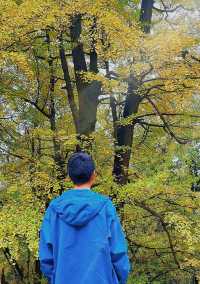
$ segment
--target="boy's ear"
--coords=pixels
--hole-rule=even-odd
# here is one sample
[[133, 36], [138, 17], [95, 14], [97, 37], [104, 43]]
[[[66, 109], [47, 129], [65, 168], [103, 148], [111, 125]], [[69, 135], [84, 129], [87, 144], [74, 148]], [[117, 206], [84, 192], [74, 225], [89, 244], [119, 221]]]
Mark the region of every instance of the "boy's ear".
[[94, 170], [91, 177], [91, 181], [94, 182], [96, 178], [96, 171]]

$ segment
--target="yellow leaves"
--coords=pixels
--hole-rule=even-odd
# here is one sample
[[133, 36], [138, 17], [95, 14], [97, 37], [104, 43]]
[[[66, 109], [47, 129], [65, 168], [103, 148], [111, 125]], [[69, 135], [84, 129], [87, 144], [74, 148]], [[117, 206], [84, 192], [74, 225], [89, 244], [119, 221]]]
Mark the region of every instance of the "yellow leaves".
[[132, 20], [128, 21], [128, 17], [119, 9], [118, 5], [118, 1], [105, 1], [99, 0], [97, 1], [77, 1], [72, 3], [68, 10], [68, 14], [78, 14], [78, 11], [85, 16], [82, 17], [83, 21], [82, 24], [83, 28], [82, 33], [82, 39], [86, 46], [93, 41], [97, 52], [100, 58], [104, 60], [110, 59], [114, 61], [125, 56], [127, 52], [131, 53], [136, 45], [141, 34], [140, 30], [136, 23]]
[[132, 199], [134, 204], [134, 199], [137, 200], [146, 196], [150, 198], [154, 196], [154, 195], [165, 194], [169, 191], [171, 190], [166, 184], [169, 177], [169, 172], [166, 170], [165, 172], [157, 174], [157, 175], [140, 179], [133, 184], [125, 186], [120, 190], [119, 195], [122, 199], [127, 197]]
[[[183, 262], [182, 267], [183, 269], [188, 268], [193, 268], [199, 270], [200, 264], [200, 260], [194, 257], [189, 258], [189, 255], [188, 257], [184, 259], [184, 264]], [[200, 274], [199, 276], [197, 272], [197, 279], [200, 279]]]
[[[194, 224], [185, 216], [178, 214], [173, 213], [175, 212], [170, 212], [165, 215], [165, 220], [169, 225], [173, 226], [173, 229], [177, 232], [177, 236], [185, 246], [185, 250], [186, 249], [191, 252], [195, 251], [195, 244], [199, 243], [200, 239], [198, 231], [199, 231], [199, 227], [197, 231], [194, 227]], [[195, 227], [198, 225], [196, 224], [195, 224]]]
[[19, 72], [26, 76], [29, 81], [31, 81], [32, 80], [34, 76], [33, 71], [31, 67], [29, 58], [28, 57], [25, 53], [15, 52], [0, 52], [0, 66], [3, 67], [11, 67], [10, 72], [15, 73], [15, 76], [17, 76]]
[[20, 198], [20, 200], [13, 202], [15, 199], [14, 197], [4, 205], [0, 212], [0, 220], [1, 224], [0, 233], [0, 241], [1, 239], [0, 246], [2, 248], [9, 247], [14, 258], [18, 259], [21, 255], [19, 239], [25, 237], [30, 250], [35, 254], [37, 254], [37, 249], [33, 243], [37, 244], [37, 238], [36, 238], [38, 230], [41, 220], [41, 215], [37, 209], [40, 205], [35, 199], [34, 203], [30, 203], [30, 195], [29, 198]]
[[171, 60], [179, 60], [181, 55], [181, 53], [183, 49], [189, 47], [195, 43], [193, 42], [195, 42], [193, 37], [189, 37], [188, 35], [183, 33], [183, 31], [171, 31], [173, 30], [166, 31], [166, 28], [164, 32], [164, 30], [159, 31], [159, 33], [147, 38], [144, 42], [144, 48], [148, 48], [150, 52], [149, 54], [155, 62], [163, 64], [164, 62], [168, 62]]
[[32, 137], [36, 137], [40, 136], [47, 139], [47, 138], [51, 139], [53, 136], [53, 131], [50, 129], [41, 128], [37, 127], [39, 128], [35, 128], [31, 130], [31, 133]]
[[[132, 72], [135, 82], [142, 82], [141, 75], [148, 81], [136, 92], [142, 97], [148, 89], [153, 88], [148, 94], [155, 102], [160, 111], [167, 112], [183, 111], [189, 106], [194, 88], [199, 88], [198, 83], [193, 81], [190, 77], [199, 75], [200, 67], [190, 60], [184, 61], [182, 51], [195, 43], [184, 31], [159, 31], [155, 29], [151, 35], [142, 38], [140, 28], [131, 18], [129, 11], [120, 10], [118, 0], [90, 0], [64, 1], [25, 0], [19, 7], [9, 1], [0, 1], [1, 24], [0, 29], [0, 63], [5, 71], [6, 83], [12, 78], [11, 73], [19, 80], [15, 86], [19, 87], [23, 84], [26, 91], [12, 92], [19, 99], [22, 95], [49, 112], [51, 103], [49, 91], [50, 71], [53, 71], [55, 78], [55, 88], [53, 96], [56, 113], [56, 126], [59, 131], [50, 131], [48, 119], [25, 104], [28, 114], [24, 114], [19, 120], [26, 129], [26, 134], [20, 132], [22, 139], [17, 138], [17, 150], [22, 156], [33, 157], [31, 164], [24, 160], [20, 162], [13, 160], [4, 167], [6, 182], [12, 184], [4, 186], [7, 191], [4, 197], [5, 204], [0, 214], [0, 221], [2, 225], [0, 232], [1, 246], [10, 246], [17, 258], [20, 247], [18, 236], [23, 237], [27, 242], [31, 251], [36, 255], [38, 238], [38, 229], [45, 203], [58, 194], [62, 182], [58, 178], [59, 168], [55, 161], [56, 153], [64, 159], [74, 150], [77, 143], [69, 107], [60, 95], [65, 87], [59, 56], [59, 36], [63, 31], [63, 44], [69, 65], [69, 70], [76, 103], [78, 98], [71, 54], [73, 47], [77, 46], [77, 42], [71, 43], [69, 26], [74, 15], [82, 14], [82, 32], [78, 44], [82, 42], [88, 66], [89, 53], [93, 44], [97, 51], [99, 74], [89, 72], [82, 75], [86, 82], [99, 81], [104, 92], [113, 95], [117, 100], [117, 113], [120, 118], [123, 112], [124, 95], [127, 91], [127, 79]], [[137, 144], [142, 130], [135, 127], [134, 138], [134, 154], [130, 164], [129, 178], [130, 183], [122, 188], [114, 184], [112, 175], [114, 138], [109, 109], [103, 106], [98, 109], [98, 119], [99, 123], [94, 136], [91, 137], [92, 153], [97, 163], [98, 183], [97, 191], [112, 196], [118, 195], [114, 202], [120, 205], [127, 202], [123, 213], [125, 227], [132, 240], [139, 243], [142, 248], [148, 246], [154, 251], [164, 247], [163, 251], [170, 255], [168, 238], [162, 227], [161, 220], [166, 223], [171, 235], [176, 241], [176, 249], [194, 253], [198, 245], [199, 239], [197, 234], [199, 230], [198, 220], [193, 218], [193, 212], [199, 205], [190, 191], [191, 180], [185, 178], [185, 169], [175, 171], [169, 167], [161, 165], [164, 159], [171, 160], [177, 149], [172, 149], [169, 155], [165, 150], [167, 139], [159, 134], [155, 130], [145, 128], [148, 138], [151, 134], [151, 148], [145, 151]], [[144, 98], [137, 113], [120, 122], [124, 125], [130, 124], [137, 115], [155, 112], [154, 108]], [[164, 124], [160, 118], [148, 116], [138, 122]], [[109, 61], [110, 69], [113, 73], [112, 79], [107, 78], [104, 72], [105, 61]], [[176, 121], [166, 117], [167, 122], [173, 126]], [[33, 89], [27, 88], [27, 82], [35, 84]], [[46, 34], [47, 30], [52, 43], [47, 43]], [[147, 259], [153, 255], [141, 253], [142, 257]], [[19, 107], [21, 117], [21, 105], [16, 104], [14, 111]], [[52, 69], [48, 68], [53, 58]], [[177, 117], [177, 124], [182, 118]], [[70, 185], [66, 181], [65, 187]], [[7, 51], [1, 51], [7, 47]]]
[[[10, 5], [7, 9], [4, 8], [4, 4], [0, 2], [0, 8], [3, 12], [1, 17], [2, 23], [0, 30], [1, 46], [3, 47], [11, 45], [19, 41], [26, 40], [29, 35], [31, 36], [32, 33], [47, 28], [48, 26], [55, 25], [56, 20], [56, 16], [59, 16], [60, 12], [54, 1], [48, 0], [50, 1], [44, 1], [40, 0], [36, 1], [26, 0], [19, 6], [14, 4], [14, 1], [11, 1], [14, 5]], [[5, 0], [1, 2], [6, 2]]]
[[[161, 30], [145, 38], [144, 38], [141, 49], [139, 50], [138, 59], [133, 67], [136, 74], [143, 74], [149, 70], [151, 71], [147, 77], [147, 83], [144, 83], [140, 89], [141, 93], [148, 91], [148, 96], [153, 96], [154, 99], [159, 110], [165, 112], [184, 112], [191, 108], [192, 97], [196, 89], [199, 89], [198, 65], [191, 59], [191, 55], [184, 55], [185, 50], [187, 53], [195, 44], [195, 39], [187, 34], [185, 30], [178, 29], [175, 31], [170, 30], [166, 31], [166, 26], [165, 31], [161, 29]], [[142, 106], [148, 111], [149, 111], [148, 107]]]
[[47, 198], [52, 199], [52, 195], [57, 195], [60, 187], [56, 181], [55, 181], [45, 172], [39, 171], [41, 172], [35, 172], [30, 178], [30, 173], [27, 172], [21, 176], [19, 180], [15, 180], [8, 188], [1, 192], [1, 196], [4, 203], [0, 211], [0, 220], [1, 224], [0, 229], [0, 248], [8, 247], [10, 250], [13, 257], [17, 260], [22, 256], [22, 250], [27, 246], [32, 254], [37, 258], [38, 250], [38, 245], [39, 229], [44, 211], [44, 197]]
[[[98, 53], [106, 60], [110, 59], [114, 61], [120, 57], [124, 57], [134, 49], [138, 43], [139, 38], [141, 34], [136, 24], [132, 26], [128, 26], [128, 25], [124, 19], [120, 17], [120, 15], [111, 11], [102, 11], [102, 15], [98, 20], [98, 40], [96, 46]], [[102, 43], [102, 37], [104, 38]]]
[[[139, 33], [137, 27], [133, 25], [130, 27], [125, 17], [121, 15], [118, 6], [118, 1], [54, 1], [50, 0], [46, 1], [40, 0], [36, 1], [26, 0], [20, 6], [16, 5], [6, 5], [9, 7], [5, 9], [5, 3], [0, 3], [0, 9], [3, 10], [2, 17], [2, 24], [0, 31], [1, 45], [4, 46], [9, 44], [8, 39], [10, 43], [24, 40], [31, 36], [32, 33], [54, 27], [54, 28], [62, 30], [70, 25], [70, 16], [72, 16], [79, 13], [83, 15], [86, 14], [85, 18], [87, 22], [88, 17], [96, 17], [97, 19], [98, 42], [96, 46], [100, 54], [104, 51], [101, 43], [102, 33], [105, 33], [111, 45], [110, 50], [110, 57], [112, 53], [113, 58], [117, 56], [115, 53], [122, 55], [129, 49], [132, 49]], [[101, 47], [99, 51], [98, 46]], [[14, 17], [15, 21], [12, 20]]]
[[65, 132], [63, 136], [60, 136], [60, 140], [62, 141], [62, 140], [64, 141], [63, 144], [65, 147], [65, 148], [69, 150], [70, 148], [72, 152], [73, 150], [77, 144], [78, 143], [77, 138], [75, 134], [73, 135], [68, 135], [67, 137]]
[[[27, 184], [30, 188], [34, 188], [35, 190], [35, 198], [39, 198], [38, 197], [42, 200], [40, 201], [47, 199], [51, 199], [51, 198], [59, 193], [59, 187], [60, 189], [59, 181], [53, 178], [45, 171], [36, 171], [33, 175], [32, 173], [31, 181], [27, 182]], [[50, 164], [49, 167], [51, 166]]]
[[110, 93], [111, 93], [117, 89], [118, 91], [121, 83], [119, 81], [106, 78], [103, 74], [99, 73], [97, 74], [90, 72], [86, 72], [88, 73], [82, 73], [82, 75], [83, 77], [86, 82], [90, 82], [94, 80], [101, 82], [103, 88], [105, 92]]
[[171, 71], [172, 72], [177, 75], [180, 74], [175, 70], [181, 66], [181, 68], [187, 68], [187, 72], [189, 69], [183, 63], [183, 51], [189, 48], [195, 44], [195, 40], [194, 37], [187, 35], [186, 31], [178, 28], [178, 26], [176, 30], [167, 29], [165, 26], [164, 29], [160, 29], [159, 32], [155, 32], [150, 36], [145, 37], [142, 42], [140, 52], [142, 57], [144, 61], [150, 62], [154, 69], [154, 71], [160, 75], [159, 71], [166, 72], [166, 76], [168, 75], [167, 72]]

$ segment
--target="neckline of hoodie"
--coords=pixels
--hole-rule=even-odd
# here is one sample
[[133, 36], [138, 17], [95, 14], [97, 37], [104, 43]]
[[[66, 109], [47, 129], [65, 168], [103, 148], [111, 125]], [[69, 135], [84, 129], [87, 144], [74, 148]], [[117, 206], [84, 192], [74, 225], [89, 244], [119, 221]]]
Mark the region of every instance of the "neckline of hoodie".
[[80, 191], [78, 192], [83, 191], [91, 191], [91, 189], [87, 188], [79, 189], [73, 188], [75, 189], [69, 189], [65, 192], [70, 191]]

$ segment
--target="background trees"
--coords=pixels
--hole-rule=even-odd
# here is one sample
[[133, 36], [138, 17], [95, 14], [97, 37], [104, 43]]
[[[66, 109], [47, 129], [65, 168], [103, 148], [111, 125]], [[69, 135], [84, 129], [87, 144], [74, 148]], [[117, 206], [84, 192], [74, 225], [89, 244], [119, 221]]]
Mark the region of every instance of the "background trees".
[[82, 1], [10, 1], [0, 1], [1, 8], [0, 49], [0, 105], [1, 211], [0, 215], [1, 223], [0, 235], [1, 243], [2, 283], [8, 282], [21, 283], [42, 283], [37, 259], [38, 230], [45, 209], [51, 199], [71, 185], [66, 179], [66, 162], [70, 153], [84, 149], [92, 153], [97, 163], [98, 180], [94, 190], [110, 195], [118, 208], [129, 241], [130, 253], [135, 269], [131, 283], [184, 283], [199, 275], [199, 244], [198, 227], [199, 196], [197, 192], [191, 191], [191, 187], [198, 179], [190, 169], [195, 162], [191, 155], [193, 147], [198, 139], [199, 115], [199, 43], [198, 6], [191, 2], [189, 6], [182, 1]]

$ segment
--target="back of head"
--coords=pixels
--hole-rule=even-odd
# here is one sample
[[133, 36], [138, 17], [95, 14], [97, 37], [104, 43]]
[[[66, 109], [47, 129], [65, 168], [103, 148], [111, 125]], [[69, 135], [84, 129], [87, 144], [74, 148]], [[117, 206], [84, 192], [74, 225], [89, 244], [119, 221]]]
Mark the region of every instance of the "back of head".
[[78, 185], [86, 183], [89, 181], [95, 169], [95, 165], [93, 160], [91, 156], [86, 153], [82, 152], [77, 152], [79, 153], [75, 153], [69, 158], [68, 163], [67, 169], [69, 177], [70, 177], [74, 184]]

